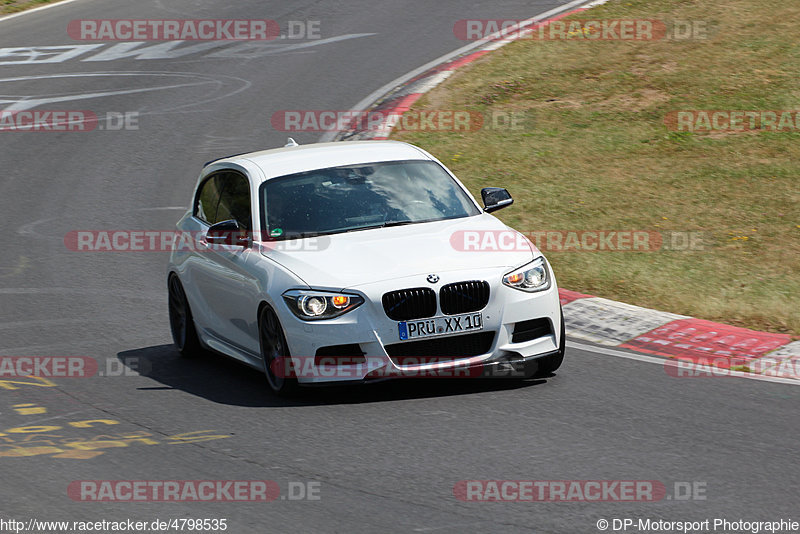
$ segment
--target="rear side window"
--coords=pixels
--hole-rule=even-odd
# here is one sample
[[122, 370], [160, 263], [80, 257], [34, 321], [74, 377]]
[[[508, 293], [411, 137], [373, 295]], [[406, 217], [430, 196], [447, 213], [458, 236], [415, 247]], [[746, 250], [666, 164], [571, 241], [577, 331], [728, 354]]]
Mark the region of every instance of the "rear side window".
[[246, 177], [236, 172], [222, 172], [213, 175], [203, 182], [198, 191], [193, 212], [194, 216], [210, 225], [223, 221], [232, 219], [236, 220], [243, 229], [247, 230], [251, 229], [251, 216], [249, 183]]

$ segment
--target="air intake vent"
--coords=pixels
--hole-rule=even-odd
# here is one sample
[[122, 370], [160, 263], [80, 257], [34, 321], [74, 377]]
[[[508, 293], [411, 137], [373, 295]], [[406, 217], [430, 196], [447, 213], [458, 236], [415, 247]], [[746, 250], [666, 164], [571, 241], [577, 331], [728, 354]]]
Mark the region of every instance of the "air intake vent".
[[315, 366], [324, 365], [353, 365], [366, 363], [366, 359], [360, 345], [356, 344], [325, 346], [317, 349], [314, 362]]
[[553, 334], [550, 321], [546, 318], [540, 318], [516, 323], [512, 335], [512, 343], [519, 343], [528, 341]]
[[[495, 336], [495, 332], [480, 332], [478, 333], [428, 339], [417, 341], [392, 344], [384, 346], [388, 355], [398, 365], [406, 365], [416, 363], [420, 363], [420, 359], [442, 361], [472, 357], [488, 353], [491, 349]], [[404, 363], [404, 359], [412, 361]]]

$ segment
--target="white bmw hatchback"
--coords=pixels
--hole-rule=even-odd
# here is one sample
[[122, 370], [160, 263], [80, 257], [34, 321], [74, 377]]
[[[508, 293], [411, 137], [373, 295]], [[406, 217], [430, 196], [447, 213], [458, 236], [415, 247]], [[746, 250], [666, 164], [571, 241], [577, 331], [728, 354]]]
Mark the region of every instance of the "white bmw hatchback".
[[191, 355], [206, 347], [264, 371], [270, 388], [280, 394], [302, 385], [366, 381], [399, 376], [547, 376], [561, 366], [566, 341], [557, 287], [550, 265], [531, 242], [489, 214], [514, 202], [504, 188], [484, 188], [481, 207], [457, 178], [433, 156], [416, 146], [392, 141], [341, 142], [297, 146], [292, 140], [283, 148], [233, 156], [207, 163], [198, 179], [191, 208], [177, 224], [179, 235], [168, 266], [169, 313], [173, 339], [183, 355]]

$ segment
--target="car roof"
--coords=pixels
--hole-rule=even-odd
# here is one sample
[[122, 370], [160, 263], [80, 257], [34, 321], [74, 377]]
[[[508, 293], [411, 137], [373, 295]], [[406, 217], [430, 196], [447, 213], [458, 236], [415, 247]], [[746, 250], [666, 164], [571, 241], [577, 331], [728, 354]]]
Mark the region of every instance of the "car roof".
[[341, 142], [319, 143], [285, 147], [236, 155], [209, 162], [205, 166], [223, 167], [227, 164], [239, 164], [249, 162], [259, 167], [263, 174], [265, 181], [275, 177], [324, 168], [387, 161], [420, 160], [431, 160], [430, 156], [422, 150], [410, 144], [396, 141], [349, 141]]

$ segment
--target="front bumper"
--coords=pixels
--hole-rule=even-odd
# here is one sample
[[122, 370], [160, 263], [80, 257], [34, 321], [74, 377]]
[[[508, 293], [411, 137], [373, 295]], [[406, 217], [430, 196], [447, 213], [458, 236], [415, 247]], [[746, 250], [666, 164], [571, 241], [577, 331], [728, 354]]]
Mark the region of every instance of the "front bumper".
[[[552, 277], [550, 289], [536, 293], [528, 293], [505, 286], [500, 282], [505, 270], [492, 269], [480, 271], [457, 271], [443, 274], [434, 289], [448, 283], [469, 280], [487, 280], [490, 285], [490, 297], [487, 306], [481, 310], [483, 317], [483, 331], [495, 334], [488, 350], [481, 354], [455, 359], [448, 354], [431, 354], [417, 360], [407, 359], [399, 363], [387, 354], [386, 345], [415, 342], [399, 340], [398, 322], [387, 317], [381, 302], [384, 293], [398, 289], [429, 286], [424, 277], [417, 276], [354, 287], [348, 291], [362, 296], [366, 300], [360, 307], [335, 319], [309, 322], [301, 321], [286, 308], [278, 309], [292, 356], [292, 369], [299, 382], [307, 385], [365, 381], [399, 377], [484, 377], [517, 376], [535, 366], [535, 360], [555, 354], [559, 349], [561, 330], [560, 306], [556, 281]], [[550, 324], [549, 334], [522, 342], [512, 341], [515, 324], [533, 319], [546, 319]], [[356, 346], [363, 356], [359, 358], [321, 359], [316, 357], [320, 348], [341, 345]], [[467, 335], [463, 334], [436, 336], [443, 339]], [[438, 308], [436, 316], [444, 316]]]

